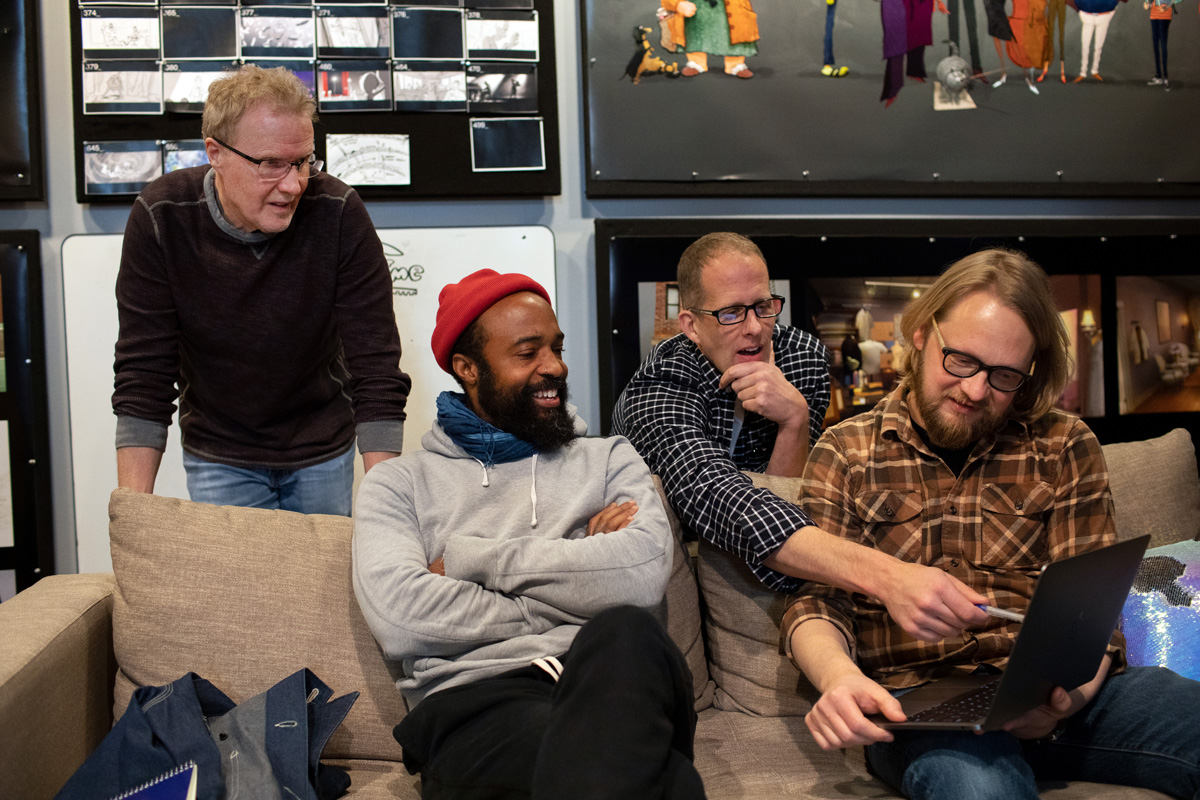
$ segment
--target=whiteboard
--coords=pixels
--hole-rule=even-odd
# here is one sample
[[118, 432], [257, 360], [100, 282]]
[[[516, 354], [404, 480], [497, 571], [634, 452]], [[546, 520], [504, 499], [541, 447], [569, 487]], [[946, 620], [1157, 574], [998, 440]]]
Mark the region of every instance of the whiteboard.
[[[123, 237], [119, 235], [74, 235], [63, 240], [62, 257], [71, 451], [78, 568], [81, 573], [110, 571], [107, 506], [110, 493], [116, 485], [115, 418], [112, 407], [114, 347], [119, 329], [115, 296], [115, 286]], [[441, 391], [458, 387], [436, 364], [430, 346], [440, 289], [485, 266], [500, 272], [520, 272], [536, 279], [555, 297], [555, 246], [552, 232], [544, 226], [378, 229], [392, 276], [394, 305], [402, 346], [401, 368], [412, 377], [412, 389], [408, 399], [404, 441], [405, 452], [419, 449], [421, 436], [428, 431], [436, 414], [434, 400]], [[187, 498], [177, 417], [168, 430], [168, 442], [155, 486], [156, 494]], [[363, 469], [358, 459], [356, 485]]]

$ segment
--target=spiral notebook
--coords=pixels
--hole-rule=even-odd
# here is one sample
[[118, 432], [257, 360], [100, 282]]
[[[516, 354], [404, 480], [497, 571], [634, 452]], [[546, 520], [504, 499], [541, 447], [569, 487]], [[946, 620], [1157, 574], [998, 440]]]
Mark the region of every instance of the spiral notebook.
[[111, 800], [195, 800], [197, 789], [197, 765], [193, 762], [188, 762], [148, 782], [116, 796]]

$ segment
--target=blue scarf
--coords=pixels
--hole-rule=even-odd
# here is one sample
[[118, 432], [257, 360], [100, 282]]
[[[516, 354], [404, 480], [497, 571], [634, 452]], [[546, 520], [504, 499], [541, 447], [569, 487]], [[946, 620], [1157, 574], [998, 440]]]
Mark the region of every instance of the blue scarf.
[[534, 455], [537, 451], [533, 445], [484, 421], [467, 406], [463, 394], [445, 391], [437, 397], [436, 403], [438, 423], [455, 444], [489, 468], [497, 464], [517, 461]]

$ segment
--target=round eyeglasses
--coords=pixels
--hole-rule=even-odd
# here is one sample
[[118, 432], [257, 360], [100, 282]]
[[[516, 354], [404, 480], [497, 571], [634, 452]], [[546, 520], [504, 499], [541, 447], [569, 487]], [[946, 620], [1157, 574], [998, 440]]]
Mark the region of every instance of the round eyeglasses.
[[212, 137], [218, 144], [255, 165], [257, 169], [260, 180], [267, 182], [276, 182], [287, 176], [292, 168], [296, 168], [300, 178], [306, 178], [319, 172], [325, 163], [321, 160], [315, 158], [315, 154], [293, 161], [275, 158], [255, 158], [244, 153], [216, 138]]
[[690, 308], [687, 310], [697, 313], [714, 317], [719, 325], [735, 325], [744, 321], [748, 313], [751, 309], [759, 319], [772, 319], [780, 315], [785, 301], [784, 296], [772, 295], [767, 299], [761, 300], [751, 304], [729, 306], [714, 310], [708, 310], [696, 308]]
[[935, 319], [931, 319], [932, 327], [939, 340], [943, 357], [943, 368], [950, 375], [963, 379], [972, 377], [982, 370], [988, 373], [987, 379], [990, 386], [998, 391], [1007, 393], [1016, 392], [1032, 375], [1034, 365], [1031, 365], [1029, 374], [1010, 367], [987, 365], [969, 354], [947, 347]]

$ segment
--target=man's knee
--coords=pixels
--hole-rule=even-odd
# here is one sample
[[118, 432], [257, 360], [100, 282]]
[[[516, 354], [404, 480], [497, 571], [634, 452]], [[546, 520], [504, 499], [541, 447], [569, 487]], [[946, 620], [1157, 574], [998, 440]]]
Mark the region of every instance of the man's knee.
[[669, 663], [682, 662], [682, 657], [663, 627], [648, 611], [632, 606], [624, 605], [607, 609], [586, 623], [575, 640], [568, 658], [601, 659], [612, 668], [627, 668], [634, 671], [646, 668], [648, 661], [665, 657]]

